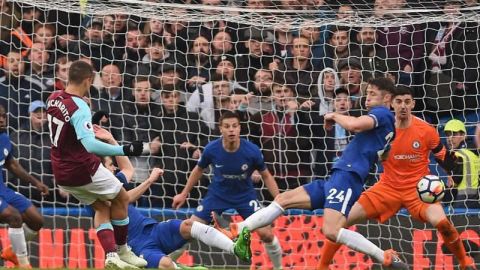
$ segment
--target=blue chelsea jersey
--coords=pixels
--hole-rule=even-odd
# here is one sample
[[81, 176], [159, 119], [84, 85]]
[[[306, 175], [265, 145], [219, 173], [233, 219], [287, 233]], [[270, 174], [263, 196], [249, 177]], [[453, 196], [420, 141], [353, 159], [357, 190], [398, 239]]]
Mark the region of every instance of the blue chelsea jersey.
[[393, 114], [388, 108], [381, 106], [372, 108], [367, 115], [372, 117], [375, 123], [373, 129], [358, 133], [348, 145], [343, 152], [341, 156], [333, 166], [333, 169], [338, 169], [353, 172], [359, 175], [362, 179], [366, 178], [372, 165], [376, 163], [379, 157], [385, 152], [389, 150], [391, 141], [394, 139], [395, 133], [395, 119]]
[[222, 137], [211, 142], [206, 146], [203, 154], [198, 162], [198, 166], [202, 168], [207, 168], [210, 164], [213, 172], [213, 178], [211, 183], [208, 188], [209, 195], [214, 195], [220, 197], [225, 200], [234, 202], [241, 199], [247, 195], [255, 192], [251, 178], [253, 171], [257, 170], [260, 172], [264, 171], [266, 168], [261, 151], [256, 145], [244, 139], [241, 139], [239, 149], [234, 152], [227, 152], [224, 148], [222, 142]]
[[[7, 133], [5, 132], [0, 134], [0, 151], [1, 149], [0, 158], [0, 170], [3, 170], [4, 165], [6, 161], [11, 159], [12, 157], [13, 159], [13, 147], [11, 143], [10, 139]], [[6, 188], [6, 186], [4, 182], [5, 181], [3, 172], [1, 173], [0, 174], [0, 189], [2, 189]]]

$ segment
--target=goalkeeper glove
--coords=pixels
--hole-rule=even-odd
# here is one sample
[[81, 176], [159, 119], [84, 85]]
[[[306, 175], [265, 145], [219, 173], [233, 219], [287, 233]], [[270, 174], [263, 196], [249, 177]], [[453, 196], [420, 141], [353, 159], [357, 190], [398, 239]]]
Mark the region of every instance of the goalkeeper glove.
[[134, 141], [133, 143], [127, 144], [123, 146], [123, 151], [126, 156], [139, 156], [142, 154], [143, 150], [143, 143], [139, 141]]

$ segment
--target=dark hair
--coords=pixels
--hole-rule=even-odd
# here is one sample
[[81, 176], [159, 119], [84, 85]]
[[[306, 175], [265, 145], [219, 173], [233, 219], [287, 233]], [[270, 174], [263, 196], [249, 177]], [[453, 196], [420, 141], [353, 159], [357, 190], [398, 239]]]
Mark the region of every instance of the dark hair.
[[172, 84], [164, 84], [166, 85], [162, 85], [162, 88], [160, 94], [163, 95], [168, 95], [178, 91], [177, 86], [178, 85]]
[[225, 81], [229, 81], [227, 77], [216, 73], [215, 73], [211, 76], [210, 81], [212, 82]]
[[330, 31], [332, 34], [331, 33], [330, 39], [332, 38], [333, 34], [333, 33], [341, 31], [346, 31], [344, 32], [350, 33], [351, 29], [351, 28], [347, 26], [342, 26], [336, 25], [332, 27]]
[[334, 95], [333, 95], [335, 99], [339, 94], [347, 94], [345, 95], [350, 96], [350, 93], [348, 89], [344, 87], [340, 87], [334, 90]]
[[387, 78], [383, 77], [379, 77], [381, 78], [375, 78], [371, 79], [368, 83], [369, 85], [376, 86], [379, 90], [388, 92], [389, 93], [393, 95], [395, 95], [396, 90], [395, 86], [391, 80]]
[[402, 95], [409, 95], [413, 97], [414, 96], [413, 91], [411, 88], [404, 85], [397, 85], [396, 88], [394, 95], [393, 93], [393, 97], [394, 97]]
[[85, 79], [89, 79], [93, 78], [94, 74], [94, 70], [92, 66], [89, 64], [83, 61], [79, 60], [73, 62], [69, 69], [68, 75], [68, 79], [69, 83], [78, 85], [82, 83]]
[[225, 111], [224, 111], [219, 119], [219, 125], [221, 125], [223, 121], [223, 120], [232, 118], [236, 118], [240, 123], [241, 119], [238, 113], [233, 111], [227, 110]]
[[146, 81], [150, 82], [149, 77], [144, 75], [140, 75], [136, 76], [132, 84], [134, 88], [137, 83]]

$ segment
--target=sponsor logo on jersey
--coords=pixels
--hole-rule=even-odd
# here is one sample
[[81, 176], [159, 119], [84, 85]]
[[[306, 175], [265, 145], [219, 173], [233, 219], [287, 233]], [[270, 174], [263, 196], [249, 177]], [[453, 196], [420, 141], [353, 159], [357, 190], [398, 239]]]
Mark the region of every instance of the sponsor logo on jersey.
[[399, 155], [394, 155], [394, 159], [397, 160], [408, 160], [412, 161], [416, 160], [420, 158], [420, 155], [416, 154], [397, 154]]

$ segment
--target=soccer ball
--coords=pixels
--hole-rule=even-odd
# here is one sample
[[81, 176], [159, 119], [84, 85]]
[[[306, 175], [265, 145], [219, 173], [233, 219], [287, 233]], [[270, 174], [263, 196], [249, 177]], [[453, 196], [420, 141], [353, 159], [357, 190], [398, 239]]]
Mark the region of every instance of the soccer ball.
[[420, 180], [417, 185], [417, 191], [420, 198], [423, 202], [428, 203], [434, 203], [442, 200], [444, 196], [445, 192], [445, 187], [443, 181], [439, 179], [439, 177], [435, 175], [424, 175]]

